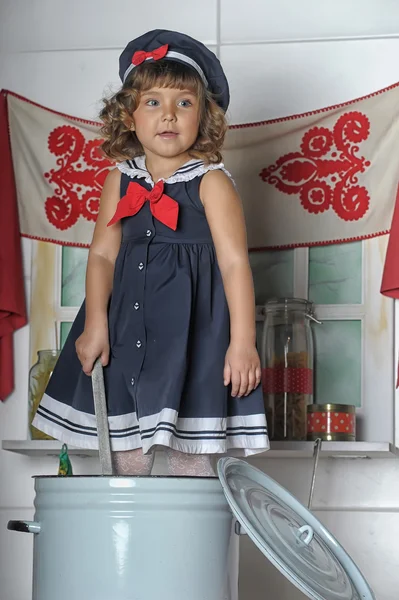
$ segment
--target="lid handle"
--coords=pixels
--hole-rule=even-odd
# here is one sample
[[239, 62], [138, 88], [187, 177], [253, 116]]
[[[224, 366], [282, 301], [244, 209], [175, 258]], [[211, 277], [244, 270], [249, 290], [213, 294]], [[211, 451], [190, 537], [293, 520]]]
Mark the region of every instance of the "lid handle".
[[[314, 536], [314, 532], [311, 526], [307, 525], [305, 525], [298, 529], [297, 536], [297, 540], [304, 544], [308, 546], [312, 540]], [[306, 533], [307, 534], [305, 538], [304, 540], [302, 536]]]
[[313, 311], [308, 311], [305, 316], [317, 324], [321, 325], [323, 322], [317, 319], [314, 314]]
[[239, 536], [246, 535], [247, 535], [247, 533], [239, 521], [236, 521], [235, 524], [235, 534]]

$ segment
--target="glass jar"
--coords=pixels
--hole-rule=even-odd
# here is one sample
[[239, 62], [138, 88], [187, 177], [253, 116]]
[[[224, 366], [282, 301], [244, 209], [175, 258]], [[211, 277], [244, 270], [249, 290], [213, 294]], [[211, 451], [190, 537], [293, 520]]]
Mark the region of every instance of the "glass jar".
[[31, 435], [31, 439], [36, 440], [51, 440], [51, 437], [32, 426], [32, 422], [55, 366], [60, 353], [58, 350], [40, 350], [38, 353], [38, 360], [31, 368], [29, 374], [29, 422]]
[[313, 312], [313, 304], [307, 300], [297, 299], [277, 299], [268, 301], [264, 308], [265, 319], [263, 328], [261, 348], [262, 372], [262, 383], [270, 438], [274, 440], [307, 440], [307, 406], [313, 402], [314, 349], [310, 320], [316, 321]]

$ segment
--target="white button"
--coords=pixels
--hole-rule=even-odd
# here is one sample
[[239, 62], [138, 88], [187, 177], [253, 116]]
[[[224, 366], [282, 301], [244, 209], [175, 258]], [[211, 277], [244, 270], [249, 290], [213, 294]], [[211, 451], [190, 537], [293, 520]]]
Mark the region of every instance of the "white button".
[[146, 233], [146, 236], [149, 237], [152, 235], [152, 231], [148, 229]]
[[132, 387], [135, 383], [135, 378], [132, 378], [131, 381], [131, 382]]
[[139, 302], [138, 304], [137, 301], [134, 305], [134, 309], [137, 310], [140, 308]]
[[142, 345], [142, 343], [139, 339], [136, 343], [137, 348], [140, 348]]
[[142, 270], [144, 267], [144, 265], [141, 261], [138, 266], [139, 270]]

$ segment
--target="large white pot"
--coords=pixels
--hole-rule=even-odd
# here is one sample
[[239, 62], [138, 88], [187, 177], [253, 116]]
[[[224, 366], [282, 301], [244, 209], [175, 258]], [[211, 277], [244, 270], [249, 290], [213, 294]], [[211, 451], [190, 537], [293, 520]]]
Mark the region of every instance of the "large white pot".
[[264, 473], [240, 460], [223, 457], [218, 463], [219, 479], [205, 478], [75, 477], [71, 478], [41, 477], [36, 478], [35, 522], [10, 521], [9, 529], [31, 532], [35, 535], [33, 600], [237, 600], [238, 548], [239, 532], [245, 532], [264, 554], [292, 584], [312, 600], [376, 600], [373, 592], [357, 566], [328, 530], [292, 495]]
[[238, 537], [233, 534], [233, 517], [218, 479], [149, 477], [83, 477], [66, 478], [52, 477], [36, 477], [35, 522], [10, 521], [8, 529], [34, 533], [33, 600], [235, 600], [237, 589], [229, 590], [229, 561], [237, 552]]

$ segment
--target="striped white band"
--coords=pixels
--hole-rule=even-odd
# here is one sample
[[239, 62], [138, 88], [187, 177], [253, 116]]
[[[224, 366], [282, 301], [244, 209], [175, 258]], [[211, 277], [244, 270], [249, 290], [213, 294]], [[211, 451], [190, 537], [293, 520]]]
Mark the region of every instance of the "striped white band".
[[[174, 51], [168, 51], [166, 55], [167, 58], [174, 59], [185, 63], [189, 65], [197, 71], [201, 78], [205, 86], [208, 87], [208, 83], [204, 73], [200, 66], [192, 59], [185, 55]], [[136, 66], [132, 63], [128, 68], [125, 73], [123, 79], [124, 84], [128, 76], [131, 72]], [[151, 60], [150, 58], [145, 60]]]

